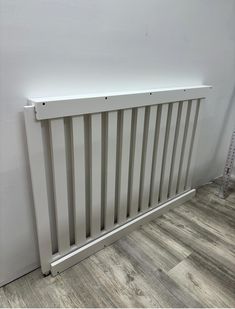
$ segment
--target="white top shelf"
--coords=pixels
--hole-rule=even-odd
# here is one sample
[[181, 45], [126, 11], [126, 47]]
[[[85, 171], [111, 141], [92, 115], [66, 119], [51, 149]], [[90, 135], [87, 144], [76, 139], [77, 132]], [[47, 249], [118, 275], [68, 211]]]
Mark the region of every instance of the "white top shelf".
[[34, 106], [37, 120], [56, 118], [101, 112], [131, 108], [150, 105], [168, 103], [187, 100], [199, 99], [206, 98], [213, 86], [203, 85], [198, 86], [167, 88], [143, 90], [126, 92], [117, 92], [101, 94], [90, 94], [75, 96], [57, 97], [35, 98], [29, 99], [29, 105]]
[[205, 90], [212, 89], [212, 86], [208, 85], [196, 85], [198, 86], [182, 87], [161, 88], [148, 89], [136, 91], [116, 92], [100, 93], [84, 94], [69, 96], [52, 97], [48, 97], [28, 98], [29, 102], [33, 103], [48, 102], [66, 100], [72, 100], [90, 98], [102, 97], [111, 96], [120, 96], [127, 95], [140, 94], [153, 92], [156, 93], [168, 91], [180, 90], [201, 89]]

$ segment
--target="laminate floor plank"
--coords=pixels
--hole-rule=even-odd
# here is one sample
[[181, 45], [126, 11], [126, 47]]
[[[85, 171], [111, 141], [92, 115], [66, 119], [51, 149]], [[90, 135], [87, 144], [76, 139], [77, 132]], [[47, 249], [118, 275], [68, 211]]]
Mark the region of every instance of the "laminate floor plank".
[[[2, 288], [7, 299], [9, 304], [8, 306], [11, 307], [15, 307], [26, 308], [27, 306], [23, 296], [23, 294], [21, 294], [21, 290], [19, 285], [18, 284], [14, 284], [14, 286], [13, 283], [9, 286], [10, 285], [5, 286]], [[14, 287], [15, 285], [15, 289]], [[2, 307], [2, 304], [1, 305]]]
[[192, 250], [190, 249], [181, 242], [176, 240], [177, 239], [172, 238], [172, 236], [164, 230], [157, 226], [151, 222], [150, 223], [142, 226], [140, 230], [143, 233], [149, 237], [154, 243], [159, 245], [160, 246], [161, 246], [176, 258], [180, 261], [191, 254]]
[[215, 186], [217, 186], [217, 190], [212, 188], [212, 190], [207, 184], [208, 188], [203, 186], [197, 189], [197, 194], [195, 198], [196, 200], [200, 202], [201, 201], [207, 204], [210, 208], [214, 208], [224, 213], [224, 214], [228, 214], [230, 211], [233, 219], [235, 216], [234, 212], [232, 212], [231, 211], [235, 209], [235, 197], [233, 201], [232, 195], [233, 197], [234, 193], [231, 193], [226, 199], [222, 199], [217, 196], [218, 190], [218, 185]]
[[73, 292], [79, 296], [79, 301], [83, 302], [80, 307], [116, 307], [120, 304], [115, 304], [115, 298], [112, 292], [113, 291], [112, 286], [104, 286], [105, 280], [105, 275], [103, 272], [103, 276], [101, 276], [91, 269], [90, 266], [92, 258], [90, 257], [79, 264], [69, 269], [62, 274], [62, 280]]
[[205, 259], [200, 261], [195, 262], [194, 257], [194, 253], [180, 263], [174, 268], [169, 271], [168, 275], [178, 283], [188, 292], [199, 300], [206, 307], [235, 307], [235, 301], [234, 284], [232, 292], [232, 287], [228, 289], [228, 284], [225, 284], [226, 281], [217, 278], [213, 273], [213, 271], [209, 271], [207, 266], [203, 263], [207, 263]]
[[[128, 238], [130, 245], [138, 251], [149, 260], [151, 261], [153, 266], [156, 267], [160, 268], [167, 271], [179, 263], [181, 260], [172, 254], [172, 252], [165, 247], [160, 244], [152, 239], [151, 238], [144, 230], [140, 229], [133, 232], [128, 236]], [[141, 246], [139, 245], [141, 242]]]
[[181, 286], [180, 286], [178, 282], [174, 280], [166, 273], [160, 269], [157, 269], [155, 273], [156, 278], [157, 278], [164, 287], [168, 290], [178, 299], [182, 301], [185, 305], [184, 307], [195, 308], [202, 308], [203, 306], [199, 299], [195, 299], [197, 298], [191, 293], [187, 291]]
[[[133, 286], [129, 286], [127, 285], [128, 274], [125, 274], [127, 277], [124, 279], [124, 272], [122, 270], [123, 265], [118, 265], [121, 267], [112, 267], [115, 251], [112, 246], [110, 246], [90, 257], [82, 262], [83, 266], [81, 270], [80, 264], [67, 271], [63, 277], [63, 280], [67, 282], [75, 291], [81, 291], [83, 294], [83, 300], [88, 307], [122, 307], [126, 306], [133, 307], [142, 307], [143, 305], [137, 296], [143, 296], [145, 302], [150, 304], [140, 288], [139, 290]], [[110, 254], [112, 254], [112, 258], [110, 258]], [[80, 279], [82, 275], [83, 280]], [[143, 287], [143, 282], [141, 282], [141, 283]]]
[[3, 288], [5, 292], [12, 307], [31, 307], [35, 308], [40, 307], [76, 307], [77, 302], [76, 301], [75, 295], [76, 294], [72, 295], [71, 290], [65, 285], [61, 279], [60, 275], [53, 277], [49, 276], [45, 277], [42, 276], [39, 269], [34, 271], [7, 285]]
[[131, 262], [129, 258], [128, 260], [124, 255], [119, 254], [115, 247], [108, 247], [107, 249], [102, 251], [97, 256], [93, 256], [91, 266], [101, 276], [105, 271], [106, 277], [106, 286], [114, 285], [116, 291], [119, 291], [116, 296], [117, 302], [122, 300], [122, 303], [117, 304], [120, 308], [126, 305], [133, 307], [141, 307], [145, 306], [152, 307], [160, 307], [160, 302], [155, 291], [148, 282], [142, 275], [138, 273], [135, 267]]
[[216, 213], [203, 206], [201, 208], [201, 203], [198, 203], [193, 200], [188, 202], [187, 202], [174, 210], [174, 212], [181, 216], [187, 220], [189, 220], [198, 225], [202, 228], [211, 233], [214, 234], [223, 241], [227, 242], [231, 245], [235, 244], [234, 243], [235, 223], [223, 218]]
[[7, 297], [4, 292], [4, 291], [3, 287], [1, 290], [0, 288], [0, 307], [5, 308], [10, 307], [10, 304]]
[[148, 282], [152, 286], [155, 291], [155, 293], [159, 299], [160, 307], [186, 307], [182, 300], [178, 299], [171, 291], [165, 288], [165, 286], [161, 283], [156, 274], [156, 270], [162, 268], [157, 268], [152, 266], [152, 261], [147, 256], [143, 254], [139, 251], [133, 246], [133, 242], [127, 237], [120, 240], [116, 243], [114, 245], [117, 251], [118, 251], [127, 258], [129, 258], [135, 267], [135, 268]]
[[205, 212], [205, 216], [208, 220], [212, 217], [214, 216], [225, 224], [227, 224], [233, 228], [234, 228], [235, 213], [235, 209], [234, 209], [227, 204], [221, 204], [214, 200], [209, 201], [204, 198], [196, 196], [195, 198], [190, 201], [194, 207]]
[[191, 221], [187, 220], [173, 211], [169, 211], [169, 212], [153, 222], [171, 233], [173, 237], [177, 238], [194, 251], [198, 252], [209, 257], [214, 260], [220, 262], [223, 266], [231, 271], [234, 271], [235, 255], [235, 247], [229, 244], [226, 244], [220, 240], [217, 236], [199, 226]]

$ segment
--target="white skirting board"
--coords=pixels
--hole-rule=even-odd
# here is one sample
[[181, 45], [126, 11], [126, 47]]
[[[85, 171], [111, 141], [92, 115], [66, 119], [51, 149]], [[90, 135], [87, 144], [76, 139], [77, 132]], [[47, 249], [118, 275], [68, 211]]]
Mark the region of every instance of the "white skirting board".
[[193, 189], [184, 193], [161, 205], [146, 212], [134, 219], [129, 221], [106, 234], [94, 240], [78, 249], [51, 263], [51, 272], [52, 276], [54, 276], [73, 266], [96, 252], [111, 244], [140, 226], [148, 222], [153, 220], [167, 211], [183, 203], [192, 198], [197, 190]]

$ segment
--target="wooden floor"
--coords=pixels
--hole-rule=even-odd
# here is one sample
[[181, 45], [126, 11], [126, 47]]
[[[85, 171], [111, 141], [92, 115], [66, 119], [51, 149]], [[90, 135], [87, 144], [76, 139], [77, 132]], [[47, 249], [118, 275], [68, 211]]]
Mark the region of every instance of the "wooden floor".
[[85, 260], [78, 265], [53, 278], [50, 276], [43, 278], [39, 269], [11, 283], [0, 289], [0, 307], [235, 307], [235, 191], [233, 191], [226, 201], [220, 199], [215, 195], [218, 185], [213, 183], [199, 188], [195, 198], [162, 216], [112, 245]]

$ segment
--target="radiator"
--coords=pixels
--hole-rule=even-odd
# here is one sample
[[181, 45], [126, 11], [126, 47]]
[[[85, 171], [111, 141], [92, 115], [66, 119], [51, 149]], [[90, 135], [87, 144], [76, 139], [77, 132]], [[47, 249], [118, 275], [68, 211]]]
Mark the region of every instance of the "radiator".
[[27, 140], [40, 256], [42, 273], [55, 275], [115, 241], [138, 226], [153, 219], [172, 207], [182, 203], [190, 198], [196, 193], [191, 187], [195, 157], [194, 145], [198, 136], [197, 130], [200, 106], [207, 96], [211, 88], [209, 85], [193, 87], [143, 91], [132, 93], [115, 93], [96, 96], [32, 99], [24, 109]]

